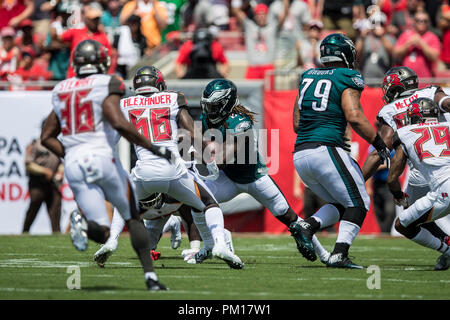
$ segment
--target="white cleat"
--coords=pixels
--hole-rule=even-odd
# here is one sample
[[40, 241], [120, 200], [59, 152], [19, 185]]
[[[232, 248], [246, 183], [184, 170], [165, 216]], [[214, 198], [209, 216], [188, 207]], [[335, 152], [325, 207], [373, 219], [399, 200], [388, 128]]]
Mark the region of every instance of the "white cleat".
[[326, 265], [331, 255], [331, 253], [327, 251], [324, 253], [319, 254], [319, 258], [322, 263]]
[[212, 253], [211, 249], [207, 249], [204, 247], [202, 247], [198, 252], [194, 252], [190, 255], [186, 256], [185, 261], [189, 264], [199, 264], [208, 259], [211, 259], [212, 257]]
[[178, 216], [172, 216], [172, 221], [173, 221], [171, 225], [171, 245], [172, 249], [178, 249], [181, 244], [182, 239], [181, 228], [181, 218]]
[[234, 253], [234, 248], [232, 240], [231, 232], [229, 230], [225, 229], [224, 230], [224, 236], [227, 247], [229, 248], [232, 253]]
[[115, 238], [114, 240], [110, 240], [105, 243], [94, 255], [94, 260], [97, 264], [98, 266], [102, 268], [104, 267], [107, 260], [116, 250], [118, 246], [118, 242]]
[[228, 264], [230, 268], [235, 269], [242, 269], [244, 268], [244, 264], [239, 257], [229, 250], [229, 249], [226, 245], [216, 244], [213, 249], [212, 251], [212, 255], [224, 261]]
[[181, 255], [184, 260], [187, 261], [187, 259], [194, 255], [201, 250], [198, 248], [189, 248], [191, 249], [186, 249], [181, 252]]
[[82, 215], [78, 209], [76, 209], [71, 213], [70, 218], [70, 237], [75, 248], [79, 251], [85, 251], [88, 246], [88, 240], [87, 231], [88, 227], [87, 225], [87, 221], [83, 215]]

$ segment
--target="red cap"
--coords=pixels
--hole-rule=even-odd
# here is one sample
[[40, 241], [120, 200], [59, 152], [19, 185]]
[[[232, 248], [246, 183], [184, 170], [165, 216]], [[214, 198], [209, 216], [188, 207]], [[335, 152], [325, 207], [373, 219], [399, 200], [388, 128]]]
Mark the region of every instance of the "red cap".
[[8, 37], [6, 36], [14, 37], [15, 35], [15, 31], [12, 27], [6, 26], [8, 27], [3, 27], [1, 30], [1, 37]]
[[22, 21], [21, 21], [19, 25], [20, 29], [21, 28], [29, 26], [33, 26], [33, 21], [30, 19], [26, 19]]
[[253, 10], [255, 14], [267, 14], [268, 12], [268, 6], [262, 3], [259, 3], [259, 4], [255, 6], [254, 10]]

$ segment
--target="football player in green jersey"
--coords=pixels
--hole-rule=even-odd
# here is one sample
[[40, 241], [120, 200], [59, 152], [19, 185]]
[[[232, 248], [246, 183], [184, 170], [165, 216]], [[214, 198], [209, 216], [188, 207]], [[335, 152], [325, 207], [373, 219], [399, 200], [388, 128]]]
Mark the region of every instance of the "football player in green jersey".
[[349, 248], [359, 231], [370, 205], [370, 199], [365, 188], [364, 178], [358, 165], [344, 149], [345, 145], [344, 133], [348, 122], [358, 135], [373, 145], [383, 161], [388, 161], [389, 153], [385, 144], [365, 116], [360, 104], [361, 93], [364, 88], [364, 82], [360, 73], [353, 69], [356, 55], [356, 51], [353, 42], [343, 34], [335, 33], [323, 39], [320, 48], [320, 59], [324, 67], [309, 69], [302, 74], [298, 94], [293, 109], [293, 126], [297, 136], [295, 147], [294, 164], [299, 176], [312, 191], [328, 203], [320, 208], [313, 216], [291, 226], [290, 231], [297, 236], [299, 249], [305, 258], [312, 260], [315, 255], [311, 239], [316, 231], [340, 222], [337, 240], [333, 251], [326, 264], [329, 267], [362, 269], [348, 258]]
[[[247, 193], [251, 195], [265, 207], [280, 221], [288, 227], [294, 223], [298, 223], [302, 220], [293, 210], [276, 184], [267, 173], [267, 168], [258, 151], [256, 136], [253, 128], [255, 120], [254, 113], [240, 104], [237, 93], [237, 88], [233, 82], [225, 79], [217, 79], [208, 83], [203, 92], [201, 99], [202, 112], [201, 119], [204, 133], [211, 129], [215, 129], [217, 134], [222, 136], [222, 143], [217, 144], [219, 148], [223, 148], [224, 152], [219, 152], [221, 159], [216, 159], [217, 163], [223, 163], [222, 167], [216, 180], [204, 181], [219, 203], [228, 201], [242, 193]], [[323, 248], [315, 236], [312, 241], [322, 262], [328, 261], [329, 252]], [[293, 234], [294, 238], [298, 236]]]

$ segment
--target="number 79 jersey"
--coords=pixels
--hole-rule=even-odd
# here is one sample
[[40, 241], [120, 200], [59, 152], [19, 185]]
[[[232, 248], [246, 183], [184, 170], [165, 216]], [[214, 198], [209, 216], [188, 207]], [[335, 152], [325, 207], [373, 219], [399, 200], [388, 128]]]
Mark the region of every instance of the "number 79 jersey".
[[303, 73], [300, 79], [299, 95], [298, 106], [300, 110], [300, 120], [297, 135], [296, 145], [306, 142], [319, 142], [323, 144], [335, 146], [343, 146], [343, 137], [345, 133], [347, 122], [341, 104], [341, 97], [344, 90], [348, 88], [352, 88], [361, 91], [364, 89], [364, 82], [361, 74], [357, 71], [346, 68], [316, 68], [307, 70]]
[[96, 74], [83, 78], [74, 77], [59, 82], [54, 88], [52, 92], [52, 98], [53, 110], [56, 114], [60, 122], [61, 132], [59, 139], [64, 146], [66, 154], [65, 159], [66, 164], [70, 162], [85, 153], [98, 154], [108, 156], [114, 156], [114, 147], [119, 138], [118, 134], [104, 117], [102, 105], [104, 100], [111, 94], [117, 94], [121, 96], [125, 93], [125, 84], [115, 76]]
[[403, 127], [397, 130], [393, 138], [394, 147], [400, 144], [414, 167], [417, 168], [429, 183], [432, 189], [450, 177], [450, 122], [427, 122]]

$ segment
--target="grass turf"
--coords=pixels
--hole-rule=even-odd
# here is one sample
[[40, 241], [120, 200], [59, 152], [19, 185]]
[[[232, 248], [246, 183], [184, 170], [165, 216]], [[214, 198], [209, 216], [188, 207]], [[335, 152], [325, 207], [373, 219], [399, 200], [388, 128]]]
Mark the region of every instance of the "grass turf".
[[[163, 255], [154, 264], [159, 279], [171, 289], [166, 292], [146, 292], [140, 265], [127, 236], [121, 237], [118, 250], [109, 259], [104, 269], [98, 268], [91, 258], [100, 245], [90, 242], [87, 252], [79, 252], [74, 249], [67, 235], [49, 236], [0, 236], [0, 299], [143, 299], [184, 300], [261, 300], [338, 299], [420, 299], [450, 299], [450, 270], [437, 272], [433, 268], [439, 253], [422, 247], [404, 238], [381, 238], [358, 236], [351, 249], [350, 255], [355, 257], [353, 261], [365, 266], [376, 265], [380, 267], [381, 289], [368, 289], [367, 282], [372, 273], [368, 273], [368, 269], [356, 270], [328, 269], [318, 260], [313, 263], [305, 260], [297, 251], [294, 240], [288, 235], [260, 235], [248, 236], [235, 234], [233, 239], [236, 252], [246, 264], [244, 270], [232, 270], [219, 259], [208, 260], [199, 265], [187, 265], [180, 256], [181, 250], [187, 248], [188, 242], [184, 235], [180, 249], [171, 250], [169, 237], [162, 237], [158, 249]], [[80, 266], [81, 290], [69, 290], [66, 284], [68, 277], [67, 266]], [[336, 237], [324, 237], [318, 236], [326, 249], [331, 250]]]

